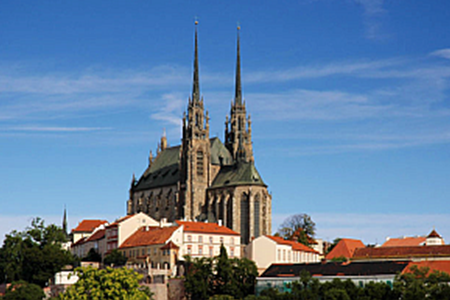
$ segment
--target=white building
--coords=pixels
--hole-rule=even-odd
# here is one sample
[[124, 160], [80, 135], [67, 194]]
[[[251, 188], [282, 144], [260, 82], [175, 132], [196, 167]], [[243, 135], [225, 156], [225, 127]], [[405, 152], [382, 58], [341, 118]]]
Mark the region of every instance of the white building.
[[286, 240], [280, 237], [265, 235], [266, 236], [261, 236], [255, 239], [246, 247], [245, 252], [246, 257], [252, 260], [256, 263], [259, 273], [260, 273], [266, 269], [272, 264], [277, 263], [313, 263], [320, 262], [322, 255], [317, 251], [300, 243]]

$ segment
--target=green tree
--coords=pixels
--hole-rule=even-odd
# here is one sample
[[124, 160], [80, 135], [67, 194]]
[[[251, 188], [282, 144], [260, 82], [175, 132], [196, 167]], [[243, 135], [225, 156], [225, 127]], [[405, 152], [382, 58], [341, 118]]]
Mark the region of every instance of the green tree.
[[139, 286], [139, 280], [143, 277], [131, 269], [123, 268], [114, 269], [109, 267], [105, 269], [97, 269], [90, 267], [86, 268], [77, 268], [75, 271], [79, 278], [79, 280], [73, 285], [68, 288], [64, 293], [58, 297], [62, 300], [76, 300], [80, 299], [89, 300], [99, 299], [104, 300], [138, 300], [151, 299], [151, 292], [150, 294]]
[[86, 257], [83, 258], [82, 261], [97, 262], [101, 262], [102, 260], [102, 258], [100, 254], [93, 248], [91, 248], [86, 256]]
[[237, 292], [236, 287], [236, 283], [233, 279], [233, 267], [228, 257], [227, 252], [225, 248], [222, 243], [220, 250], [220, 254], [215, 259], [215, 273], [213, 276], [214, 281], [214, 285], [213, 290], [216, 295], [233, 295]]
[[35, 284], [31, 284], [25, 281], [12, 282], [11, 286], [6, 290], [5, 296], [0, 299], [7, 300], [42, 300], [45, 296], [44, 292], [39, 286]]
[[193, 259], [189, 256], [185, 256], [186, 262], [186, 274], [184, 283], [185, 287], [186, 294], [188, 299], [197, 300], [202, 300], [207, 299], [213, 295], [213, 260], [209, 258], [195, 258]]
[[127, 257], [122, 254], [119, 250], [115, 249], [113, 249], [109, 254], [105, 256], [104, 260], [104, 264], [108, 266], [123, 266], [125, 265], [127, 261]]
[[62, 229], [52, 224], [45, 227], [43, 219], [36, 218], [31, 222], [31, 226], [26, 228], [25, 232], [20, 232], [14, 231], [7, 235], [0, 251], [0, 268], [3, 272], [1, 280], [8, 282], [23, 280], [43, 286], [47, 283], [49, 279], [53, 278], [55, 273], [61, 270], [64, 266], [73, 262], [73, 256], [67, 251], [62, 249], [61, 246], [66, 240], [65, 234], [63, 233]]
[[315, 223], [309, 215], [305, 214], [297, 214], [291, 216], [284, 220], [280, 226], [277, 234], [287, 240], [294, 240], [306, 245], [310, 245], [310, 240], [315, 234]]
[[430, 273], [427, 267], [418, 268], [417, 266], [411, 266], [411, 273], [405, 273], [398, 276], [394, 283], [394, 293], [403, 300], [430, 299], [450, 299], [450, 290], [449, 286], [450, 282], [450, 275], [443, 272], [435, 271]]

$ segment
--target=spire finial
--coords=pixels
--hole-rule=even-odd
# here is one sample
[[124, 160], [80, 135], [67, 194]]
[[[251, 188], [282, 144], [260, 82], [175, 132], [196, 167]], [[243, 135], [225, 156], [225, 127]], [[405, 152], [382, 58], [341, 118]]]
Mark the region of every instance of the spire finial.
[[235, 104], [242, 105], [242, 91], [241, 78], [240, 59], [240, 34], [239, 36], [240, 26], [238, 22], [237, 31], [237, 54], [236, 73], [235, 93]]
[[195, 21], [195, 45], [194, 64], [193, 85], [192, 95], [192, 99], [194, 103], [198, 103], [200, 99], [199, 94], [200, 93], [199, 86], [199, 76], [198, 55], [198, 36], [197, 29], [198, 21], [196, 16]]

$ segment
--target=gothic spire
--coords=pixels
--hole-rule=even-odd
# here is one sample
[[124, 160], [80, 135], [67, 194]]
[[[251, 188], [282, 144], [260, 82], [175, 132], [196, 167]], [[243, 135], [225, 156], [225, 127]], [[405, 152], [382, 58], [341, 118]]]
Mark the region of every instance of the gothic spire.
[[62, 228], [65, 235], [67, 235], [67, 218], [66, 207], [64, 207], [64, 212], [63, 217]]
[[241, 79], [240, 60], [240, 39], [239, 35], [240, 27], [239, 25], [237, 28], [237, 54], [236, 73], [235, 93], [235, 104], [242, 105], [242, 90]]
[[198, 44], [197, 29], [198, 21], [195, 21], [195, 52], [194, 65], [193, 84], [192, 97], [192, 101], [197, 104], [200, 100], [199, 76], [198, 52]]

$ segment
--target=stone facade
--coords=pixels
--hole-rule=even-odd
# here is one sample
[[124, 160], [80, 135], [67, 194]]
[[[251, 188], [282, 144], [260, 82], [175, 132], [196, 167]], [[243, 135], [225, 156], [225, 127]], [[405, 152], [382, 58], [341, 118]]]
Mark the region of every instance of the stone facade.
[[230, 110], [230, 116], [226, 116], [225, 127], [225, 140], [224, 144], [217, 138], [209, 138], [209, 116], [203, 99], [200, 94], [197, 27], [195, 33], [195, 52], [192, 96], [188, 100], [187, 110], [183, 117], [181, 146], [169, 147], [166, 137], [162, 136], [155, 158], [150, 151], [149, 165], [143, 175], [137, 181], [133, 176], [127, 208], [128, 215], [143, 211], [158, 221], [164, 217], [170, 222], [177, 220], [205, 221], [222, 223], [233, 230], [241, 234], [241, 243], [246, 244], [254, 237], [271, 233], [271, 195], [256, 168], [253, 150], [251, 120], [246, 110], [246, 105], [243, 99], [241, 82], [239, 36], [237, 42], [237, 53], [235, 97]]

